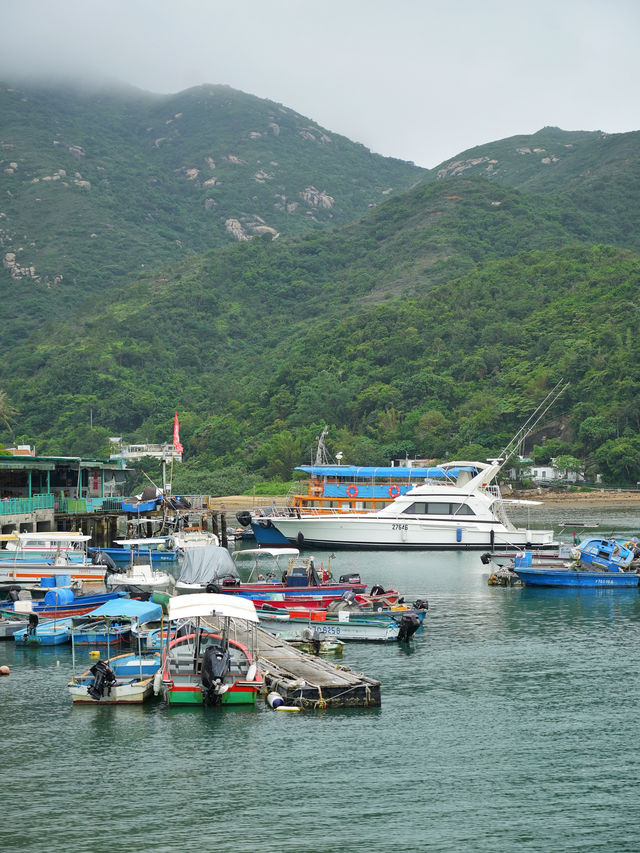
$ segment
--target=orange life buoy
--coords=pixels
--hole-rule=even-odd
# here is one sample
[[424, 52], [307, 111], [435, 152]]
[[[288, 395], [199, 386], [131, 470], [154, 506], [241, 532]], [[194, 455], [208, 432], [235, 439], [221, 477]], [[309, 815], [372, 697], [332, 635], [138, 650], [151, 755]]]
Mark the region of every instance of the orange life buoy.
[[353, 497], [357, 496], [358, 492], [358, 488], [354, 485], [351, 485], [347, 487], [346, 492], [349, 497]]
[[389, 496], [393, 498], [397, 497], [400, 493], [399, 487], [396, 485], [392, 485], [391, 487], [390, 485], [388, 492]]

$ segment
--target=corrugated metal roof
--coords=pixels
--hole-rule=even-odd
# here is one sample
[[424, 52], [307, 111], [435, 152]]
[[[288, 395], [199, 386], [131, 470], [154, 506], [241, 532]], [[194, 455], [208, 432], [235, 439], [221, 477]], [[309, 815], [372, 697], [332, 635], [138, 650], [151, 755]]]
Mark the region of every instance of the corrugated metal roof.
[[467, 470], [476, 473], [476, 468], [455, 468], [446, 470], [438, 466], [425, 468], [392, 466], [382, 467], [363, 467], [340, 465], [341, 466], [324, 465], [320, 466], [298, 466], [294, 470], [303, 471], [313, 477], [327, 476], [332, 477], [338, 477], [344, 480], [351, 479], [372, 479], [392, 478], [400, 481], [421, 480], [427, 478], [440, 478], [444, 477], [455, 478], [460, 470]]

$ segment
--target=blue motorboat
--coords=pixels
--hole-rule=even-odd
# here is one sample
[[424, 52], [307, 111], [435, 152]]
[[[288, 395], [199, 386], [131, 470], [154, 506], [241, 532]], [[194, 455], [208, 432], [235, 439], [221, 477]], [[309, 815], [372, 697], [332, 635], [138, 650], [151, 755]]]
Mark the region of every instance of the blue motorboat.
[[30, 614], [27, 627], [14, 633], [13, 638], [18, 645], [34, 645], [41, 646], [56, 645], [71, 642], [72, 618], [40, 621], [36, 614]]
[[[144, 555], [152, 564], [163, 562], [169, 562], [174, 563], [178, 560], [180, 555], [176, 549], [168, 546], [168, 538], [162, 537], [145, 540]], [[106, 555], [117, 564], [129, 565], [131, 561], [131, 547], [126, 544], [115, 547], [88, 547], [89, 554], [92, 558], [101, 554]], [[140, 548], [135, 546], [134, 551], [136, 555]]]
[[607, 570], [587, 569], [576, 563], [563, 566], [531, 566], [515, 565], [514, 570], [523, 583], [528, 586], [603, 588], [637, 588], [640, 578], [636, 572], [615, 568]]
[[591, 566], [595, 569], [611, 570], [613, 568], [619, 568], [626, 571], [635, 557], [635, 547], [629, 547], [631, 542], [623, 544], [612, 538], [605, 539], [597, 537], [592, 537], [580, 542], [576, 547], [579, 554], [580, 563], [584, 566]]

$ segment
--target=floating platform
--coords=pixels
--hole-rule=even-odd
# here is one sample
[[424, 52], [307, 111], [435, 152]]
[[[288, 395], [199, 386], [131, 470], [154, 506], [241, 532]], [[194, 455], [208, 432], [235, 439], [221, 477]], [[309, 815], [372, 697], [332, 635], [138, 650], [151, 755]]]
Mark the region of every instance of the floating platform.
[[[267, 692], [276, 691], [283, 697], [286, 705], [304, 708], [356, 708], [379, 707], [381, 703], [381, 682], [355, 672], [350, 667], [340, 664], [334, 664], [319, 657], [300, 651], [264, 629], [258, 627], [256, 656], [258, 667], [263, 676]], [[236, 637], [241, 642], [250, 646], [250, 631], [243, 632], [238, 630]], [[201, 621], [217, 628], [215, 616]]]

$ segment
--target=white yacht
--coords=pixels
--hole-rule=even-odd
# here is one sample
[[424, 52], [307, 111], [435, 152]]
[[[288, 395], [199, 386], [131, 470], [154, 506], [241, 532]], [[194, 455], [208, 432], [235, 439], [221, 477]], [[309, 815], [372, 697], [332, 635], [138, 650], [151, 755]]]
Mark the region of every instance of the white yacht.
[[506, 503], [530, 506], [538, 505], [537, 501], [510, 501], [502, 498], [498, 484], [493, 482], [503, 464], [503, 459], [486, 463], [462, 461], [452, 462], [439, 466], [444, 472], [445, 478], [429, 480], [397, 498], [378, 512], [335, 514], [306, 512], [298, 514], [294, 512], [270, 517], [272, 525], [297, 547], [310, 546], [324, 548], [417, 549], [537, 548], [554, 544], [553, 530], [517, 528], [509, 521], [505, 508]]

